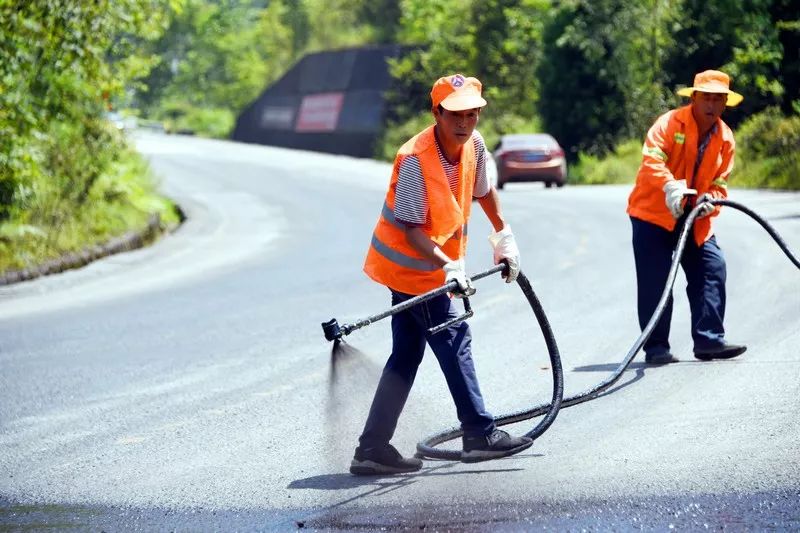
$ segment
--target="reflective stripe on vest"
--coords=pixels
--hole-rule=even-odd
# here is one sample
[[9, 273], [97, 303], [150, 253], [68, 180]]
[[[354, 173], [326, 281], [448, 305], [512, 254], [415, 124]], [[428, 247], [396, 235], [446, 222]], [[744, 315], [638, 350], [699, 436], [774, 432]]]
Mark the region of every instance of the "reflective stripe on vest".
[[440, 268], [426, 260], [422, 259], [413, 258], [391, 248], [383, 243], [374, 234], [371, 243], [375, 250], [387, 259], [401, 266], [406, 268], [428, 272], [439, 270]]

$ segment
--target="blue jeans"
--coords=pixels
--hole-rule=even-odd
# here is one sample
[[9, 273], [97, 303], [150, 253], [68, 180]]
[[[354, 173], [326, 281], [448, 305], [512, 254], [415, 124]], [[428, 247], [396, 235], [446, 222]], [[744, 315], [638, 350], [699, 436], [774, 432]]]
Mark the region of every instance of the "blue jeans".
[[[690, 304], [692, 336], [696, 352], [724, 345], [724, 329], [723, 324], [726, 301], [726, 262], [714, 236], [698, 247], [690, 231], [681, 262], [687, 281], [686, 293]], [[674, 252], [683, 226], [682, 219], [671, 232], [657, 225], [632, 217], [632, 240], [637, 276], [638, 302], [638, 315], [640, 328], [644, 329], [655, 310], [667, 280]], [[669, 351], [670, 346], [668, 341], [673, 303], [671, 293], [663, 314], [644, 346], [645, 354], [659, 354]]]
[[[493, 417], [485, 410], [471, 354], [471, 337], [469, 325], [465, 322], [454, 325], [434, 335], [428, 335], [427, 329], [456, 316], [456, 309], [446, 293], [397, 314], [392, 319], [393, 348], [380, 379], [360, 441], [361, 446], [365, 448], [384, 445], [390, 441], [422, 360], [427, 341], [438, 360], [456, 407], [457, 415], [465, 436], [480, 436], [489, 434], [496, 428]], [[392, 305], [396, 305], [414, 296], [392, 291]]]

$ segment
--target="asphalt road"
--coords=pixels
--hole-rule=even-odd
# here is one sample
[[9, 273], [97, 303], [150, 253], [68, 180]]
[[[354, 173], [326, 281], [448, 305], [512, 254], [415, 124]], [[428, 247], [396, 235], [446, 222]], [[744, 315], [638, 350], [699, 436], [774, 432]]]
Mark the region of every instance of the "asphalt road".
[[[81, 528], [95, 530], [389, 530], [518, 531], [537, 530], [800, 529], [800, 274], [766, 233], [745, 214], [728, 209], [716, 220], [717, 236], [728, 260], [728, 338], [749, 345], [747, 354], [733, 361], [703, 363], [692, 359], [684, 276], [679, 274], [671, 339], [680, 363], [655, 369], [636, 359], [609, 395], [562, 411], [552, 427], [525, 454], [475, 465], [429, 460], [418, 475], [359, 479], [346, 472], [382, 365], [390, 347], [389, 321], [379, 322], [348, 336], [349, 351], [332, 372], [329, 346], [319, 324], [335, 316], [343, 324], [387, 308], [388, 292], [362, 275], [361, 266], [391, 170], [386, 163], [184, 137], [141, 136], [137, 143], [162, 178], [162, 189], [182, 204], [189, 217], [185, 225], [150, 248], [110, 257], [79, 270], [0, 289], [0, 529]], [[626, 202], [629, 186], [544, 188], [541, 184], [511, 184], [500, 196], [522, 251], [522, 265], [547, 312], [563, 358], [567, 397], [600, 382], [617, 366], [637, 337], [634, 276]], [[551, 375], [544, 343], [521, 291], [496, 277], [476, 282], [473, 352], [488, 408], [499, 415], [550, 401]], [[393, 441], [407, 455], [422, 438], [456, 424], [455, 412], [434, 357], [427, 355]], [[768, 219], [797, 254], [800, 249], [800, 194], [735, 190], [730, 195]], [[491, 267], [488, 223], [478, 208], [471, 224], [468, 272]], [[506, 428], [521, 434], [537, 423], [532, 419]]]

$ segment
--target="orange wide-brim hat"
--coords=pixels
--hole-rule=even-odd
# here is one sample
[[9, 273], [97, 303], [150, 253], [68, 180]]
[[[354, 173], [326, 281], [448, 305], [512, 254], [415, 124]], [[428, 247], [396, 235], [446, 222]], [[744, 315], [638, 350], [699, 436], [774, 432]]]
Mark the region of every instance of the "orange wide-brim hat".
[[742, 101], [744, 97], [740, 94], [730, 90], [730, 77], [726, 74], [722, 72], [714, 70], [706, 70], [695, 75], [693, 86], [680, 89], [677, 91], [677, 95], [689, 97], [696, 91], [710, 93], [727, 94], [726, 106], [734, 107]]
[[436, 108], [439, 104], [445, 109], [451, 111], [459, 111], [471, 109], [480, 108], [487, 105], [487, 101], [482, 97], [482, 84], [477, 78], [471, 77], [466, 77], [460, 74], [455, 74], [439, 78], [434, 84], [431, 91], [432, 108]]

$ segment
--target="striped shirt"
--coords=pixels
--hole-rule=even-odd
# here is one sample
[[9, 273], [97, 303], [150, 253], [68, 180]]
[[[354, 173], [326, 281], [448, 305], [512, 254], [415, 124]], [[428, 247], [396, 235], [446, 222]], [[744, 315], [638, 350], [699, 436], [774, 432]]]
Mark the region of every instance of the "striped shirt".
[[[394, 213], [396, 219], [404, 225], [417, 227], [426, 225], [429, 220], [427, 193], [419, 159], [416, 155], [410, 154], [401, 159], [396, 187]], [[486, 174], [486, 149], [484, 141], [479, 132], [475, 130], [472, 137], [476, 154], [477, 168], [473, 194], [473, 198], [480, 198], [489, 193], [490, 189]], [[451, 190], [455, 196], [458, 188], [460, 162], [452, 164], [445, 158], [437, 140], [436, 145], [439, 158], [448, 180]]]
[[690, 180], [689, 187], [692, 187], [698, 170], [703, 158], [705, 152], [709, 144], [712, 135], [716, 132], [717, 128], [716, 122], [712, 127], [698, 142], [698, 149], [696, 158], [693, 170], [692, 179]]

